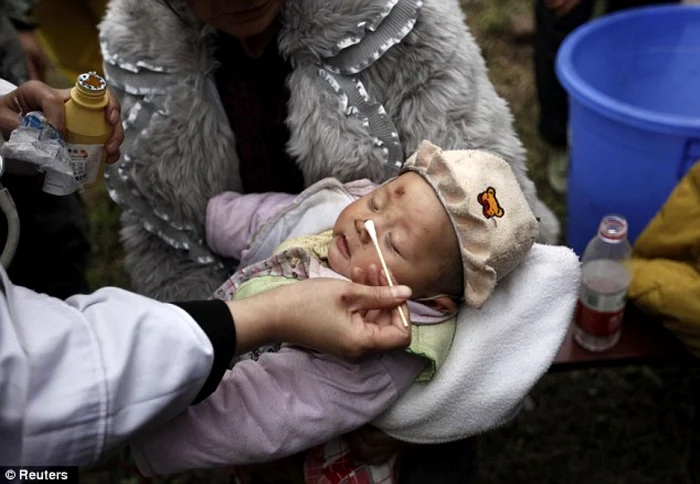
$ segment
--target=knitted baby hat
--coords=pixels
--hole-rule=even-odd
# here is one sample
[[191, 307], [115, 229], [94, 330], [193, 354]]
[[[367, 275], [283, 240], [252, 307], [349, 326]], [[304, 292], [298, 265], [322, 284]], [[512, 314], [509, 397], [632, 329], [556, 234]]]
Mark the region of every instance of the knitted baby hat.
[[464, 299], [467, 304], [477, 308], [482, 306], [494, 290], [496, 283], [512, 271], [524, 258], [539, 235], [538, 221], [532, 212], [508, 163], [495, 155], [483, 151], [473, 150], [444, 151], [425, 140], [416, 152], [404, 164], [401, 172], [412, 171], [418, 173], [431, 185], [448, 214], [459, 240], [464, 278]]

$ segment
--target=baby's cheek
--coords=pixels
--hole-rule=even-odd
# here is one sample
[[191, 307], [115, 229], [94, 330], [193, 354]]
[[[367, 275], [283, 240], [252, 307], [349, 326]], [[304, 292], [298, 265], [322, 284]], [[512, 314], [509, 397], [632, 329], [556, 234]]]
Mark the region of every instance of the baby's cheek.
[[335, 246], [331, 246], [328, 253], [328, 263], [331, 269], [337, 273], [346, 277], [350, 278], [349, 274], [350, 270], [347, 266], [349, 265], [346, 259], [340, 255], [339, 251]]
[[[363, 250], [361, 254], [357, 254], [357, 258], [353, 257], [354, 267], [358, 267], [363, 270], [365, 274], [369, 274], [372, 272], [370, 268], [373, 264], [375, 268], [375, 277], [381, 274], [382, 268], [381, 262], [376, 250]], [[386, 262], [390, 271], [392, 271], [391, 260], [387, 258]]]
[[354, 264], [364, 270], [366, 270], [373, 264], [379, 268], [381, 267], [381, 263], [376, 251], [372, 245], [370, 251], [370, 246], [366, 246], [362, 249], [357, 250], [353, 255], [353, 260]]

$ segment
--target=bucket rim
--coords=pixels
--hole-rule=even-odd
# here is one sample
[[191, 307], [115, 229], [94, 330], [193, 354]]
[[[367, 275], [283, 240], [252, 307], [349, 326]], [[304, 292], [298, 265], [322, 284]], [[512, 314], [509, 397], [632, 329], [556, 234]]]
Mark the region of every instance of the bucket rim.
[[597, 113], [625, 124], [648, 130], [669, 134], [700, 137], [700, 114], [696, 117], [684, 115], [668, 114], [634, 106], [616, 99], [594, 88], [584, 80], [574, 67], [573, 56], [584, 40], [597, 30], [634, 17], [643, 17], [653, 14], [670, 14], [683, 16], [689, 13], [697, 16], [700, 22], [700, 5], [658, 5], [630, 9], [607, 15], [589, 22], [578, 28], [567, 37], [562, 44], [557, 55], [555, 70], [558, 78], [568, 94], [579, 102]]

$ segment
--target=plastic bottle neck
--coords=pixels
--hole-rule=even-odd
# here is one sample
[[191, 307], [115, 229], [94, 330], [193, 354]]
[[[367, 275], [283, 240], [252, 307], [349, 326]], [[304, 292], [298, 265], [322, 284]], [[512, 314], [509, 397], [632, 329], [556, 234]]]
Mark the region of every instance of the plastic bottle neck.
[[103, 109], [108, 103], [106, 87], [106, 83], [102, 77], [92, 72], [80, 75], [71, 91], [71, 97], [74, 102], [89, 109]]
[[609, 215], [606, 215], [602, 220], [599, 227], [599, 237], [609, 243], [619, 243], [624, 242], [627, 238], [628, 225], [626, 219], [620, 215], [613, 214]]

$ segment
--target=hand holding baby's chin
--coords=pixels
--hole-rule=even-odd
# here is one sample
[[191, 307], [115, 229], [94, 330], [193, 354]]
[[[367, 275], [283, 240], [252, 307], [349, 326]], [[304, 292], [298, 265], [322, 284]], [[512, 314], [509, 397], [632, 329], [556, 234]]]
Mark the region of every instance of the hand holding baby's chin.
[[[372, 263], [369, 267], [364, 270], [358, 267], [353, 268], [351, 272], [352, 282], [365, 285], [374, 286], [389, 286], [388, 280], [383, 270]], [[392, 324], [392, 311], [384, 310], [368, 310], [363, 315], [365, 321], [376, 324], [381, 327]]]

